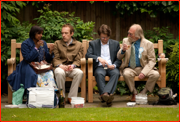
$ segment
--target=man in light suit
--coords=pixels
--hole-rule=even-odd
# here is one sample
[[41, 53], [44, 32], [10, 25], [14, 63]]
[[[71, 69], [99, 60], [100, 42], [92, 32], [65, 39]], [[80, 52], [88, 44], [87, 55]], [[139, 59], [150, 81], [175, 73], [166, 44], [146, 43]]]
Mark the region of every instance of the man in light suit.
[[[120, 70], [131, 92], [133, 92], [133, 94], [131, 100], [131, 101], [135, 101], [135, 95], [138, 93], [135, 87], [134, 78], [136, 76], [138, 76], [140, 80], [141, 79], [148, 77], [145, 87], [141, 92], [142, 94], [146, 94], [148, 90], [149, 91], [152, 92], [154, 88], [155, 84], [159, 77], [160, 76], [158, 70], [157, 72], [155, 67], [154, 67], [156, 63], [156, 59], [154, 50], [153, 43], [144, 38], [143, 30], [142, 30], [141, 26], [137, 24], [133, 24], [130, 28], [128, 32], [128, 38], [124, 38], [123, 41], [123, 46], [119, 51], [117, 55], [117, 57], [120, 61], [121, 60], [124, 58], [123, 62], [120, 68]], [[130, 47], [130, 48], [127, 47], [131, 46]]]
[[[111, 39], [109, 39], [111, 34], [111, 30], [109, 26], [103, 24], [99, 27], [98, 32], [100, 39], [94, 40], [90, 42], [89, 43], [89, 47], [87, 51], [86, 58], [93, 58], [93, 72], [95, 76], [97, 83], [97, 84], [99, 91], [100, 97], [98, 98], [102, 101], [100, 102], [107, 102], [105, 103], [109, 106], [112, 105], [112, 101], [114, 98], [113, 94], [116, 88], [120, 74], [119, 68], [121, 64], [121, 61], [117, 59], [117, 53], [119, 50], [120, 49], [119, 42]], [[108, 83], [106, 85], [105, 81], [105, 77], [106, 75], [110, 77], [110, 79]]]

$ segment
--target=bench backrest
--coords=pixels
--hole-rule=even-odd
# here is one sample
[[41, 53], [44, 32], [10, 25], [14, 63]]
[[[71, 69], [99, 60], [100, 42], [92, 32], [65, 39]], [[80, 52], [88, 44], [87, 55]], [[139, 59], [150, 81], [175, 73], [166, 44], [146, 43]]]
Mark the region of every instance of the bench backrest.
[[[23, 59], [23, 57], [21, 51], [21, 44], [23, 43], [16, 43], [16, 39], [11, 39], [11, 58], [16, 58], [16, 49], [19, 49], [20, 51], [20, 57], [19, 55], [20, 59], [20, 63]], [[87, 51], [87, 46], [86, 48], [87, 44], [87, 40], [83, 40], [82, 43], [83, 48], [84, 46], [84, 53], [83, 58], [85, 58], [85, 55]], [[54, 44], [52, 43], [47, 43], [48, 49], [50, 45], [50, 44]]]
[[[21, 45], [21, 43], [16, 43], [16, 39], [12, 39], [11, 42], [11, 58], [16, 58], [16, 49], [17, 49], [21, 49]], [[157, 49], [158, 49], [158, 54], [161, 53], [163, 53], [163, 40], [158, 40], [158, 43], [154, 43], [154, 48]], [[87, 50], [89, 46], [89, 41], [92, 41], [90, 40], [82, 40], [82, 45], [84, 48], [84, 53], [83, 57], [84, 59], [87, 52]], [[20, 51], [20, 61], [24, 60], [23, 59], [23, 57], [21, 51], [21, 50]], [[50, 44], [54, 44], [52, 43], [47, 43], [48, 49], [50, 45]], [[122, 47], [122, 44], [120, 44], [120, 47]]]
[[[158, 40], [158, 43], [154, 43], [154, 49], [158, 49], [158, 54], [161, 53], [163, 53], [163, 40]], [[88, 49], [89, 45], [89, 41], [87, 41], [86, 49]], [[120, 44], [120, 47], [122, 47], [122, 44]]]

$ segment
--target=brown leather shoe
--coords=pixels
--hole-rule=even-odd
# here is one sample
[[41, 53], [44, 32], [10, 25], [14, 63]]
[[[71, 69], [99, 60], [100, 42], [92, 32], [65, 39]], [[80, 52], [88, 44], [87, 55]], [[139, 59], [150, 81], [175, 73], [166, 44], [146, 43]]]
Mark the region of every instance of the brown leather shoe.
[[70, 104], [71, 104], [71, 98], [68, 98], [68, 99], [67, 103]]
[[107, 94], [103, 94], [102, 97], [104, 101], [108, 101], [109, 97], [109, 95]]
[[114, 96], [115, 95], [111, 94], [109, 95], [109, 99], [105, 102], [109, 103], [113, 101], [114, 100]]
[[102, 102], [100, 103], [104, 103], [105, 102], [102, 97], [103, 96], [99, 96], [98, 99]]
[[135, 102], [135, 95], [136, 95], [138, 94], [133, 94], [131, 100], [129, 101], [134, 102]]

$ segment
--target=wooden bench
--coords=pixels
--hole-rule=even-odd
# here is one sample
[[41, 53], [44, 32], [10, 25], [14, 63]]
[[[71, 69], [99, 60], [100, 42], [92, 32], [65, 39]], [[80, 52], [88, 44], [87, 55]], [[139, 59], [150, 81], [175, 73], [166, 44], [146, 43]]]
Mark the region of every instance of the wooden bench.
[[[7, 59], [8, 69], [8, 77], [16, 68], [16, 49], [19, 49], [20, 51], [20, 63], [23, 59], [23, 57], [21, 51], [21, 43], [16, 43], [16, 39], [11, 39], [11, 58], [9, 59]], [[85, 100], [86, 102], [86, 62], [85, 55], [87, 51], [87, 46], [86, 48], [87, 42], [88, 41], [84, 40], [83, 39], [82, 44], [84, 48], [84, 55], [82, 59], [81, 60], [81, 70], [83, 71], [84, 75], [83, 77], [80, 85], [81, 89], [81, 98], [82, 96]], [[12, 92], [8, 84], [8, 103], [12, 103]], [[72, 78], [66, 77], [66, 81], [72, 81]], [[47, 44], [49, 48], [50, 44], [53, 44], [51, 43], [47, 43]]]
[[[93, 60], [94, 59], [90, 58], [88, 60], [88, 102], [93, 102], [93, 88], [96, 84], [96, 80], [94, 75], [93, 77]], [[165, 87], [166, 87], [166, 59], [162, 59], [162, 60], [158, 62], [159, 71], [160, 75], [160, 77], [157, 82], [157, 83], [160, 88]], [[161, 53], [163, 53], [163, 40], [158, 40], [158, 43], [154, 43], [154, 48], [157, 49], [158, 49], [158, 54]], [[135, 76], [134, 81], [147, 81], [148, 78], [140, 79], [139, 80], [138, 76]], [[124, 81], [124, 80], [123, 76], [120, 76], [119, 79], [119, 81]], [[106, 76], [105, 79], [107, 81], [109, 81], [109, 76]], [[87, 49], [89, 46], [89, 42], [87, 42]], [[120, 44], [120, 48], [122, 45], [123, 44]]]

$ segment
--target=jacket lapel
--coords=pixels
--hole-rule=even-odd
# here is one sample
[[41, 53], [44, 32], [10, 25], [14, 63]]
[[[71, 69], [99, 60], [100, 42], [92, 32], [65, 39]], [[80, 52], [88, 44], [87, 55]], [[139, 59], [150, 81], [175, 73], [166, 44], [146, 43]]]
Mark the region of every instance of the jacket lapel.
[[101, 56], [101, 40], [99, 38], [97, 46], [97, 55], [100, 56]]
[[[141, 39], [140, 46], [140, 47], [145, 48], [144, 45], [145, 47], [144, 43], [144, 39]], [[144, 67], [143, 62], [142, 58], [143, 59], [141, 56], [140, 63], [142, 67]]]
[[111, 62], [113, 63], [113, 56], [114, 58], [113, 49], [114, 49], [113, 46], [112, 42], [109, 38], [109, 49]]

